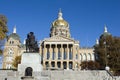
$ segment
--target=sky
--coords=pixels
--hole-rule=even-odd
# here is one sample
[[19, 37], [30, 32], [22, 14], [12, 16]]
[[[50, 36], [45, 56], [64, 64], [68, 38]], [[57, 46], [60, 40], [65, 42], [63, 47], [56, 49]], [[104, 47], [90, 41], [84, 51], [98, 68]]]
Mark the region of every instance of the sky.
[[99, 37], [104, 31], [104, 25], [106, 25], [108, 29], [108, 33], [109, 32], [114, 36], [120, 36], [120, 0], [0, 0], [0, 14], [2, 14], [6, 16], [8, 20], [8, 21], [7, 25], [9, 30], [8, 35], [12, 33], [13, 29], [13, 28], [16, 24], [17, 32], [17, 33], [20, 37], [22, 43], [25, 38], [26, 40], [26, 35], [30, 32], [34, 32], [34, 33], [36, 37], [37, 41], [43, 40], [44, 38], [48, 38], [49, 36], [51, 25], [54, 20], [57, 19], [59, 9], [61, 9], [63, 14], [63, 18], [69, 23], [70, 27], [71, 37], [80, 42], [80, 46], [83, 47], [92, 47], [95, 43], [96, 39], [99, 39]]

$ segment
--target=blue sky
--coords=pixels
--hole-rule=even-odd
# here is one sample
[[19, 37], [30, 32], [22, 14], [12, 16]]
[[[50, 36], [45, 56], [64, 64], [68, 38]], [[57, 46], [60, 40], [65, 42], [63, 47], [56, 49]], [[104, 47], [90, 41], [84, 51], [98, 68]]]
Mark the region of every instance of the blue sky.
[[26, 37], [27, 33], [31, 32], [30, 31], [34, 32], [36, 37], [38, 41], [43, 39], [49, 36], [51, 24], [57, 17], [59, 9], [61, 8], [62, 9], [63, 17], [70, 25], [70, 31], [73, 39], [81, 41], [80, 42], [80, 46], [82, 47], [86, 46], [90, 47], [94, 45], [95, 43], [96, 38], [100, 38], [98, 37], [103, 33], [104, 29], [104, 25], [106, 24], [109, 32], [114, 36], [120, 36], [120, 0], [0, 0], [0, 14], [4, 14], [8, 19], [8, 26], [9, 32], [8, 34], [12, 33], [12, 31], [15, 24], [17, 28], [17, 33], [20, 35], [22, 43]]

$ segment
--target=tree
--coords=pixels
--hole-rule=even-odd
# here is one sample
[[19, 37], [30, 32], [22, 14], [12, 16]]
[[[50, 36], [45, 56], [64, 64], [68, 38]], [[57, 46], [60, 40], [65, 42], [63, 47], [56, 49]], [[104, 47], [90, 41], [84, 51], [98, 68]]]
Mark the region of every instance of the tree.
[[0, 40], [3, 40], [6, 36], [7, 31], [8, 33], [8, 29], [6, 23], [7, 25], [7, 18], [5, 16], [1, 15], [0, 16]]
[[94, 46], [95, 50], [94, 52], [96, 53], [96, 60], [99, 64], [100, 62], [100, 69], [105, 69], [106, 66], [109, 66], [111, 71], [114, 71], [112, 72], [116, 75], [118, 75], [119, 72], [120, 74], [119, 70], [120, 72], [120, 38], [118, 37], [114, 37], [111, 35], [102, 36], [104, 35], [100, 36], [99, 43], [99, 45], [96, 45]]
[[99, 63], [98, 63], [95, 61], [83, 61], [81, 64], [81, 69], [84, 70], [84, 69], [91, 70], [95, 70], [99, 68], [100, 67]]
[[20, 65], [21, 61], [21, 56], [16, 56], [14, 60], [13, 61], [13, 67], [17, 69], [19, 63]]
[[4, 39], [6, 38], [8, 30], [7, 27], [6, 23], [7, 25], [7, 18], [5, 16], [1, 15], [0, 16], [0, 54], [2, 54], [2, 47], [4, 44]]

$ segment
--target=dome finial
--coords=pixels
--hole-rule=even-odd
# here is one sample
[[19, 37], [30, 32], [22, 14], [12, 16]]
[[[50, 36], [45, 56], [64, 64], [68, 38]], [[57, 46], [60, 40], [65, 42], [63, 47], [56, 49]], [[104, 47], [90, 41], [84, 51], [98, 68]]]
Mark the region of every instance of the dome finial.
[[25, 46], [26, 42], [26, 39], [24, 39], [23, 43]]
[[64, 19], [62, 17], [62, 12], [60, 7], [58, 15], [58, 19], [60, 20]]
[[98, 39], [96, 39], [96, 43], [98, 46], [99, 42]]
[[104, 32], [108, 32], [107, 29], [106, 25], [105, 24], [104, 31]]
[[16, 24], [13, 29], [13, 33], [16, 33]]

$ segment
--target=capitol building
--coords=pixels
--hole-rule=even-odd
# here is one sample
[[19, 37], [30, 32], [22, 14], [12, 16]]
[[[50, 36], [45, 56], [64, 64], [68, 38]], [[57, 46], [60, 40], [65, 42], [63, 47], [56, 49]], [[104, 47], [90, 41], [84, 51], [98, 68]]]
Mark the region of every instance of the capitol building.
[[[42, 58], [42, 64], [45, 70], [46, 69], [74, 69], [76, 68], [81, 69], [81, 67], [80, 65], [82, 61], [90, 61], [90, 60], [94, 61], [95, 59], [94, 49], [92, 48], [81, 48], [80, 45], [79, 41], [72, 38], [71, 37], [70, 28], [69, 23], [65, 20], [64, 20], [62, 11], [61, 10], [58, 12], [58, 16], [57, 19], [53, 21], [51, 26], [50, 27], [50, 33], [48, 33], [49, 37], [50, 38], [45, 38], [42, 40], [40, 40], [39, 52]], [[23, 43], [21, 43], [19, 35], [16, 32], [16, 26], [15, 26], [12, 33], [9, 35], [7, 40], [5, 44], [5, 47], [3, 55], [4, 56], [3, 63], [3, 69], [8, 69], [13, 68], [12, 64], [15, 57], [21, 55], [26, 50], [25, 47], [25, 42]]]
[[[39, 51], [38, 53], [32, 52], [26, 52], [26, 42], [21, 43], [20, 36], [17, 34], [16, 25], [13, 29], [13, 33], [12, 33], [8, 36], [6, 41], [5, 44], [3, 54], [3, 69], [0, 70], [0, 80], [120, 80], [120, 77], [118, 76], [113, 76], [109, 70], [110, 69], [102, 70], [82, 70], [81, 65], [82, 62], [87, 61], [94, 61], [97, 59], [96, 58], [93, 47], [89, 48], [84, 48], [80, 47], [80, 45], [79, 41], [72, 38], [71, 36], [69, 23], [63, 18], [63, 14], [61, 10], [58, 12], [58, 16], [57, 19], [53, 21], [51, 26], [50, 27], [50, 33], [48, 33], [49, 37], [39, 41]], [[21, 61], [18, 65], [18, 67], [13, 66], [13, 63], [18, 56], [22, 57], [21, 58], [20, 61]], [[105, 25], [103, 36], [105, 33], [105, 35], [108, 34], [107, 28]], [[100, 43], [99, 42], [97, 39], [95, 44], [97, 45]]]

